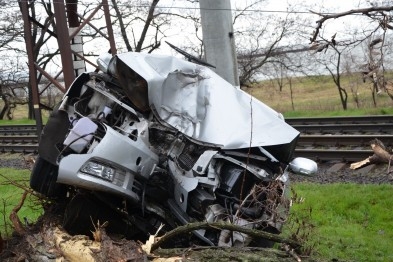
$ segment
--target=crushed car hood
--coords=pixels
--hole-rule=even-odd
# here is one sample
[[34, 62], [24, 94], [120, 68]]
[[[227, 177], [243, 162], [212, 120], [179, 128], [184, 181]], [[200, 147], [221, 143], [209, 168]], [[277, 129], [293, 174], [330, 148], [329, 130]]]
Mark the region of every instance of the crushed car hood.
[[[156, 116], [181, 132], [196, 140], [221, 146], [224, 149], [230, 149], [291, 144], [298, 138], [299, 132], [286, 123], [280, 114], [250, 95], [227, 82], [210, 69], [172, 56], [129, 52], [117, 55], [115, 60], [119, 59], [126, 65], [146, 80], [148, 87], [148, 102]], [[288, 145], [292, 150], [294, 145]]]

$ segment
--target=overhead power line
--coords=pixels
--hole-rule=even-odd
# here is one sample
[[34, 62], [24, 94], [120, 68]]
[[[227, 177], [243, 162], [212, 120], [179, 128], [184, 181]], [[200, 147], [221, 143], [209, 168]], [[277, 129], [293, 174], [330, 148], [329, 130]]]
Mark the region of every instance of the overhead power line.
[[[299, 11], [291, 10], [293, 11], [285, 10], [275, 10], [251, 9], [240, 9], [232, 8], [230, 9], [208, 9], [210, 10], [223, 11], [223, 10], [227, 11], [238, 12], [262, 13], [272, 13], [293, 14], [297, 14], [318, 15], [309, 11]], [[195, 6], [197, 7], [185, 6], [163, 6], [157, 5], [156, 9], [157, 8], [162, 9], [167, 9], [188, 10], [199, 10], [202, 8]], [[148, 8], [151, 6], [148, 4], [136, 4], [138, 5], [133, 4], [132, 6], [134, 7], [141, 8]], [[46, 2], [47, 4], [52, 3], [63, 3], [63, 1], [55, 0], [57, 1], [48, 1]], [[319, 14], [324, 15], [331, 15], [336, 13], [328, 12], [322, 12]], [[118, 6], [129, 6], [131, 5], [122, 4], [118, 4]], [[20, 1], [18, 0], [12, 0], [9, 2], [13, 2], [16, 3]], [[76, 4], [83, 5], [84, 3], [80, 1], [79, 2], [74, 4]], [[363, 15], [361, 14], [350, 14], [353, 15]], [[107, 5], [112, 7], [112, 3]]]

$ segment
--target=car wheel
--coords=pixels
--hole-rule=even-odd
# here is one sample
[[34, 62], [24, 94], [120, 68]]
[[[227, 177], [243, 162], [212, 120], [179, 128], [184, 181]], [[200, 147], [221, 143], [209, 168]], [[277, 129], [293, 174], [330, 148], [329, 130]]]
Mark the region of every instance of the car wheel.
[[[254, 246], [264, 248], [273, 248], [276, 242], [274, 242], [274, 241], [262, 238], [257, 238], [252, 241], [252, 245], [250, 246]], [[277, 230], [271, 227], [267, 227], [262, 231], [273, 234], [277, 234], [278, 236], [279, 232]]]
[[102, 225], [107, 221], [106, 232], [109, 234], [113, 234], [131, 239], [140, 232], [133, 225], [111, 207], [92, 194], [87, 192], [79, 191], [76, 195], [72, 197], [65, 210], [63, 222], [63, 227], [70, 235], [86, 235], [92, 237], [98, 222]]

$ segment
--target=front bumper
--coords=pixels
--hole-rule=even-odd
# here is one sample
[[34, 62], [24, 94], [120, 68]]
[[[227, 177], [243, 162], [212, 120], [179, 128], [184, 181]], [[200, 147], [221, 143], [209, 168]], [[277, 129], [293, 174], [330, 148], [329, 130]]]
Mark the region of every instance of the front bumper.
[[[82, 154], [73, 154], [66, 156], [60, 160], [59, 167], [59, 172], [57, 182], [96, 191], [102, 191], [118, 195], [123, 196], [134, 201], [140, 201], [141, 181], [148, 179], [154, 170], [158, 162], [158, 156], [148, 148], [142, 140], [138, 139], [135, 141], [130, 139], [126, 136], [122, 135], [111, 128], [107, 126], [107, 132], [99, 144], [90, 153]], [[106, 179], [83, 172], [82, 169], [86, 164], [92, 161], [108, 167], [115, 171], [111, 179]]]

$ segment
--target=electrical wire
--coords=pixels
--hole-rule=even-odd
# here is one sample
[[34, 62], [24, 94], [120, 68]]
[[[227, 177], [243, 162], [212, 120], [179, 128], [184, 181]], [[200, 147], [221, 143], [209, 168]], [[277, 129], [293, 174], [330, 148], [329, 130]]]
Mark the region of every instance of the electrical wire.
[[[223, 11], [241, 12], [260, 13], [271, 13], [294, 14], [299, 14], [314, 15], [318, 15], [312, 13], [309, 11], [298, 11], [292, 10], [294, 11], [284, 10], [265, 10], [253, 8], [254, 9], [247, 9], [227, 8], [203, 9], [202, 10]], [[163, 6], [157, 5], [155, 9], [165, 9], [188, 10], [201, 10], [199, 6], [197, 7], [185, 6]], [[139, 8], [149, 8], [152, 6], [149, 4], [132, 4], [132, 7]], [[45, 1], [44, 4], [65, 4], [63, 0], [55, 0], [53, 1]], [[66, 5], [78, 5], [88, 4], [81, 1], [76, 2], [78, 3], [70, 3]], [[321, 12], [320, 15], [331, 15], [336, 13], [328, 12]], [[118, 6], [128, 7], [131, 4], [118, 4]], [[22, 0], [12, 0], [10, 2], [19, 2]], [[113, 5], [110, 3], [108, 6], [113, 8]], [[364, 15], [362, 14], [350, 14], [353, 15]], [[91, 4], [93, 3], [88, 3]]]

